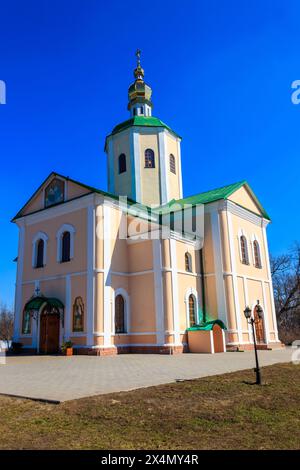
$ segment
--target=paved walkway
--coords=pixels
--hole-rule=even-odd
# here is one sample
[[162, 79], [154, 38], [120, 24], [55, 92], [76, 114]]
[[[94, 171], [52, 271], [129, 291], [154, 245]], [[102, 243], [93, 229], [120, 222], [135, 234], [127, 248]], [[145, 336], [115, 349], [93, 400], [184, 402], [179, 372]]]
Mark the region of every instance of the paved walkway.
[[[61, 356], [38, 356], [8, 357], [5, 365], [0, 365], [0, 394], [6, 394], [36, 399], [53, 400], [58, 402], [106, 393], [123, 391], [172, 382], [178, 379], [190, 379], [240, 370], [254, 368], [254, 353], [250, 351], [213, 354], [184, 354], [171, 356], [161, 355], [147, 355], [135, 354], [110, 357], [80, 356], [67, 357]], [[292, 350], [289, 348], [280, 350], [266, 351], [259, 351], [259, 359], [262, 366], [291, 361]]]

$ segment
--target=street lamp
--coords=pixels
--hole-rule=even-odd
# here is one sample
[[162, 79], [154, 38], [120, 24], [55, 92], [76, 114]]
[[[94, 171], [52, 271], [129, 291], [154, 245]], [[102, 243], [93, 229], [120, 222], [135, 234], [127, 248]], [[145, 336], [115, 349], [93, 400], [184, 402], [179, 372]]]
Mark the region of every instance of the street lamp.
[[261, 385], [261, 375], [258, 360], [258, 358], [256, 340], [254, 325], [256, 323], [262, 318], [263, 310], [259, 303], [259, 300], [257, 300], [256, 311], [258, 315], [258, 320], [255, 320], [255, 318], [253, 318], [251, 308], [247, 305], [244, 311], [244, 314], [248, 323], [252, 325], [252, 329], [254, 345], [255, 355], [256, 368], [254, 370], [256, 374], [256, 380], [255, 384]]

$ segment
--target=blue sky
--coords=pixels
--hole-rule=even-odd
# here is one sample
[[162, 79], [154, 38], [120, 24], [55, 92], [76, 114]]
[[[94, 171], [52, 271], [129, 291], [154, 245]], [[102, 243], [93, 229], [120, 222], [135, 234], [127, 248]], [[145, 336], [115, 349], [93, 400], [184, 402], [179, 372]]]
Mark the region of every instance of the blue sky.
[[12, 261], [17, 256], [17, 229], [10, 220], [52, 170], [106, 190], [106, 161], [103, 149], [105, 137], [115, 124], [127, 119], [127, 89], [132, 80], [136, 47], [140, 48], [147, 81], [153, 89], [154, 113], [182, 136], [182, 158], [185, 196], [237, 181], [246, 178], [273, 219], [268, 231], [270, 248], [274, 255], [288, 249], [299, 236], [300, 219], [298, 213], [299, 165], [300, 145], [299, 133], [300, 107], [291, 103], [291, 82], [300, 78], [299, 29], [300, 5], [296, 0], [235, 0], [159, 1], [139, 2], [87, 0], [11, 0], [7, 2], [0, 0], [0, 78], [7, 84], [7, 105], [0, 105], [0, 154], [1, 162], [0, 209], [0, 299], [12, 304], [14, 291], [15, 265]]

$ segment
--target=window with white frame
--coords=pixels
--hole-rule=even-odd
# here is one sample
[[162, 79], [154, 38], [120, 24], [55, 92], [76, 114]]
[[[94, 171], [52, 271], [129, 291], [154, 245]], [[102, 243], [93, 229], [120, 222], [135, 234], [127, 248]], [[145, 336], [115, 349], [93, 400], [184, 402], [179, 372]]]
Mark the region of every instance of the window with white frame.
[[58, 231], [56, 236], [57, 240], [57, 260], [59, 263], [70, 262], [74, 257], [74, 240], [76, 231], [73, 226], [68, 224], [64, 224]]
[[38, 232], [35, 236], [32, 243], [33, 243], [32, 254], [32, 264], [33, 268], [43, 268], [46, 264], [47, 246], [48, 236], [43, 232]]

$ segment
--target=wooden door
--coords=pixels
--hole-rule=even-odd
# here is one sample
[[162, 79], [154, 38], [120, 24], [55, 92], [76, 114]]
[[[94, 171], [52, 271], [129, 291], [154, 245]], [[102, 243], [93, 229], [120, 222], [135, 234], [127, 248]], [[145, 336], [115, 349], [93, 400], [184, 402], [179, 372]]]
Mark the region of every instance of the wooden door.
[[264, 343], [264, 330], [263, 319], [261, 318], [259, 318], [256, 308], [255, 307], [254, 316], [255, 322], [255, 326], [256, 340], [258, 344], [260, 343]]
[[60, 321], [58, 313], [42, 313], [41, 317], [40, 326], [40, 353], [49, 354], [57, 353], [59, 350], [59, 323]]

